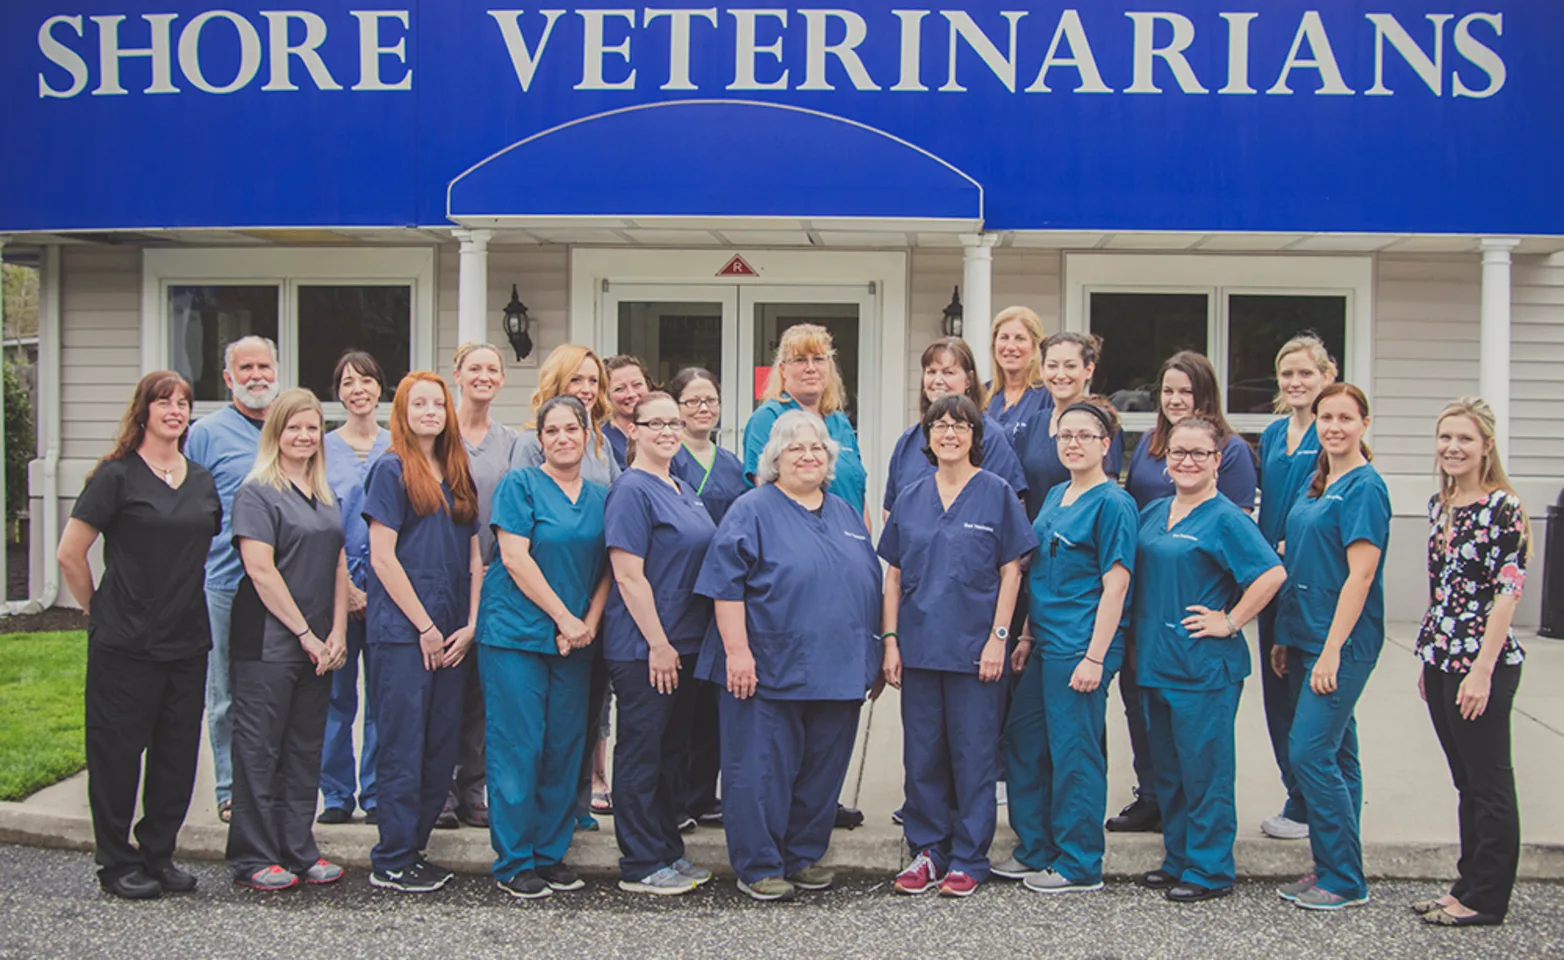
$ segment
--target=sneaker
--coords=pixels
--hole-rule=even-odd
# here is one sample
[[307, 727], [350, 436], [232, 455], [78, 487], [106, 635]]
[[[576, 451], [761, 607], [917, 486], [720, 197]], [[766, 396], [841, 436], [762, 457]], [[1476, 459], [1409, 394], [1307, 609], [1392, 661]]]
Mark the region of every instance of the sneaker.
[[342, 867], [323, 858], [320, 858], [303, 873], [305, 883], [316, 885], [322, 885], [336, 882], [343, 878], [345, 872]]
[[740, 879], [737, 884], [739, 890], [757, 901], [785, 901], [795, 899], [796, 889], [792, 883], [781, 877], [765, 877], [751, 884]]
[[1108, 819], [1105, 824], [1106, 830], [1114, 832], [1161, 832], [1161, 818], [1159, 806], [1153, 801], [1137, 794], [1135, 799], [1121, 810], [1119, 814]]
[[571, 891], [578, 890], [584, 887], [584, 882], [577, 873], [563, 863], [537, 866], [535, 873], [541, 879], [554, 891]]
[[1295, 901], [1302, 894], [1314, 888], [1318, 878], [1316, 873], [1311, 872], [1295, 881], [1281, 886], [1276, 889], [1279, 897], [1290, 902]]
[[100, 884], [105, 891], [120, 898], [135, 900], [155, 899], [163, 895], [164, 889], [158, 881], [140, 869], [133, 869], [129, 873], [110, 879], [100, 878]]
[[682, 834], [688, 834], [694, 832], [698, 826], [698, 822], [696, 818], [688, 815], [684, 815], [677, 824], [678, 831]]
[[693, 879], [682, 874], [672, 866], [664, 866], [651, 874], [638, 880], [621, 879], [618, 883], [619, 889], [629, 892], [668, 896], [686, 894], [696, 889], [697, 884]]
[[454, 872], [430, 861], [420, 855], [417, 860], [418, 867], [428, 876], [436, 880], [441, 887], [454, 878]]
[[935, 889], [940, 879], [938, 870], [926, 851], [919, 853], [909, 865], [894, 879], [893, 888], [900, 893], [917, 895]]
[[369, 825], [378, 825], [378, 817], [377, 808], [369, 808], [365, 810], [364, 824]]
[[1310, 834], [1309, 824], [1293, 820], [1281, 814], [1263, 820], [1260, 826], [1262, 833], [1271, 838], [1285, 840], [1294, 840], [1307, 839]]
[[1366, 894], [1359, 898], [1348, 898], [1329, 892], [1318, 886], [1314, 886], [1296, 896], [1292, 902], [1298, 907], [1311, 910], [1328, 911], [1366, 904], [1369, 898]]
[[445, 805], [441, 811], [433, 825], [435, 829], [458, 829], [460, 825], [455, 809], [455, 804], [453, 799], [448, 798]]
[[836, 814], [833, 828], [840, 829], [854, 829], [864, 823], [864, 815], [860, 810], [837, 803]]
[[978, 885], [978, 881], [965, 872], [953, 870], [948, 872], [939, 885], [938, 892], [940, 896], [959, 897], [966, 897], [974, 893]]
[[422, 863], [416, 863], [399, 870], [373, 870], [370, 876], [370, 882], [372, 886], [408, 893], [425, 893], [437, 891], [444, 885], [448, 878], [442, 878], [429, 872]]
[[814, 891], [829, 889], [833, 885], [835, 876], [832, 870], [816, 865], [811, 865], [800, 869], [787, 876], [787, 880], [799, 889]]
[[576, 817], [575, 827], [574, 828], [575, 832], [594, 832], [600, 830], [600, 825], [598, 820], [592, 814], [581, 814]]
[[720, 801], [718, 801], [715, 806], [700, 814], [696, 818], [701, 825], [710, 826], [719, 826], [723, 824], [723, 818]]
[[288, 889], [298, 885], [300, 877], [276, 864], [257, 870], [250, 874], [234, 878], [236, 883], [256, 890], [270, 892]]
[[903, 808], [898, 808], [892, 812], [890, 816], [891, 822], [895, 825], [900, 826], [904, 825]]
[[170, 861], [154, 866], [147, 866], [144, 872], [159, 884], [164, 893], [189, 893], [197, 888], [197, 880], [195, 876], [178, 868]]
[[317, 818], [316, 823], [326, 825], [336, 825], [349, 823], [351, 819], [351, 813], [343, 807], [325, 807]]
[[700, 867], [681, 857], [673, 862], [672, 867], [683, 876], [693, 881], [698, 888], [711, 880], [713, 875], [710, 870]]
[[1020, 861], [1014, 855], [1001, 862], [991, 866], [991, 874], [1005, 879], [1020, 880], [1038, 872]]
[[1101, 880], [1091, 883], [1078, 883], [1050, 869], [1049, 869], [1027, 875], [1023, 880], [1023, 887], [1033, 892], [1048, 894], [1052, 893], [1089, 892], [1103, 889], [1104, 885]]
[[518, 899], [540, 899], [552, 896], [553, 890], [550, 885], [533, 870], [524, 870], [509, 880], [496, 881], [498, 889]]
[[460, 806], [454, 811], [459, 822], [468, 826], [481, 829], [488, 829], [490, 824], [488, 808], [486, 804], [478, 804], [470, 807]]

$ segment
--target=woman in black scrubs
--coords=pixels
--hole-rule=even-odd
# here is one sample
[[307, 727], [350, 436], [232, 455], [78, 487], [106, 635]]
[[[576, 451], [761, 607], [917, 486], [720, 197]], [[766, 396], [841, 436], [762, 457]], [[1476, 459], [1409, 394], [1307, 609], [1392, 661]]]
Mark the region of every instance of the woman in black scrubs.
[[[157, 370], [140, 380], [120, 428], [116, 445], [88, 477], [56, 552], [65, 583], [89, 619], [85, 706], [85, 744], [99, 880], [106, 891], [128, 899], [150, 899], [167, 892], [192, 892], [197, 880], [172, 863], [176, 838], [188, 809], [195, 778], [204, 707], [207, 655], [212, 643], [203, 587], [205, 555], [221, 526], [221, 504], [211, 474], [181, 454], [193, 396], [190, 385], [177, 373]], [[100, 533], [104, 539], [102, 580], [95, 588], [86, 554]], [[142, 816], [129, 840], [144, 756], [146, 769]]]

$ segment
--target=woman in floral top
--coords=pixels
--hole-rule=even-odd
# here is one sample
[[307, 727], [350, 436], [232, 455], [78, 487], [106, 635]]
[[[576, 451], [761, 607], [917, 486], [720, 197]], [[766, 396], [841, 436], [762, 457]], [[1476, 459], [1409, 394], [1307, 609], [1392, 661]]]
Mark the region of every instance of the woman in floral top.
[[1525, 653], [1509, 628], [1523, 588], [1530, 543], [1528, 518], [1502, 467], [1494, 440], [1494, 413], [1483, 400], [1465, 397], [1448, 405], [1437, 420], [1437, 459], [1442, 488], [1430, 503], [1431, 534], [1429, 544], [1430, 607], [1423, 620], [1415, 649], [1424, 667], [1418, 683], [1459, 793], [1460, 856], [1457, 880], [1446, 895], [1411, 906], [1426, 922], [1446, 926], [1498, 925], [1505, 918], [1516, 874], [1520, 841], [1519, 820], [1511, 757], [1510, 717]]

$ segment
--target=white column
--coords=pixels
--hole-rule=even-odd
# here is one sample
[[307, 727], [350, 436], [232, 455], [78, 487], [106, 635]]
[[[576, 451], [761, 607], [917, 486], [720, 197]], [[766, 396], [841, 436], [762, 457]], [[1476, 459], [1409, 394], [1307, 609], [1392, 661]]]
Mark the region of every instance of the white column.
[[1481, 241], [1482, 259], [1479, 390], [1494, 412], [1496, 423], [1496, 444], [1501, 457], [1507, 460], [1509, 451], [1511, 353], [1511, 275], [1512, 253], [1520, 241], [1510, 238], [1485, 238]]
[[964, 338], [973, 353], [980, 381], [985, 383], [991, 379], [990, 328], [993, 315], [992, 300], [992, 251], [999, 238], [999, 234], [963, 234], [963, 285], [962, 289]]
[[460, 240], [457, 343], [487, 342], [488, 280], [487, 246], [493, 235], [492, 231], [459, 229], [452, 232]]

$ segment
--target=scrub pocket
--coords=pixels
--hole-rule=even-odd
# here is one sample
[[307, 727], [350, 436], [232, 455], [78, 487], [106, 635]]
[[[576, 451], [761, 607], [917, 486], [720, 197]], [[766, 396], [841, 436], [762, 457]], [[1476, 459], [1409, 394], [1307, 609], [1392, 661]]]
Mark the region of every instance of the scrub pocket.
[[803, 638], [792, 632], [756, 632], [749, 633], [749, 647], [756, 664], [757, 685], [769, 693], [776, 694], [785, 693], [801, 688], [805, 681], [801, 652]]
[[997, 552], [994, 534], [984, 531], [963, 529], [952, 538], [949, 554], [952, 566], [960, 582], [976, 590], [985, 592], [997, 590], [1000, 579], [997, 560]]

